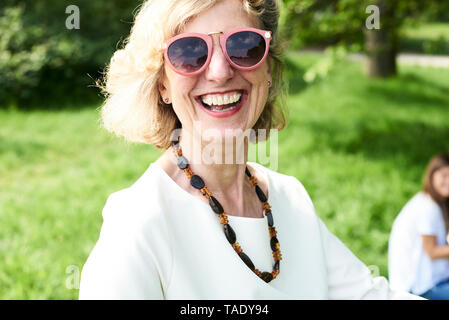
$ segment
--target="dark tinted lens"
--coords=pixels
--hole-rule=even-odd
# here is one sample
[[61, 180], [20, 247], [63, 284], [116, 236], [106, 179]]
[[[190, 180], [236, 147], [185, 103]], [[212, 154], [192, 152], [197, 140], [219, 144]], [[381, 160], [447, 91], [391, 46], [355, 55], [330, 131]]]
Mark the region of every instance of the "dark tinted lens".
[[194, 37], [189, 37], [187, 38], [182, 38], [173, 42], [168, 49], [168, 57], [171, 63], [178, 71], [186, 73], [191, 73], [196, 71], [200, 69], [205, 63], [207, 59], [208, 50], [206, 42], [203, 39]]
[[263, 57], [265, 53], [266, 48], [266, 44], [264, 38], [260, 35], [254, 32], [248, 31], [242, 31], [244, 32], [239, 32], [232, 35], [227, 39], [226, 46], [227, 52], [231, 60], [238, 65], [244, 67], [250, 67], [256, 65]]

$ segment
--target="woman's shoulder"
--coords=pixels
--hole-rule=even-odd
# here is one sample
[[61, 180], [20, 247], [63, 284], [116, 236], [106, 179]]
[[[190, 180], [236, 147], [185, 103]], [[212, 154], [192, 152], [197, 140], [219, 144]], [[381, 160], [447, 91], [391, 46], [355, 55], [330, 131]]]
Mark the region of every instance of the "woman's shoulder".
[[109, 195], [107, 199], [102, 213], [104, 221], [111, 221], [128, 226], [135, 225], [140, 225], [151, 220], [153, 223], [162, 218], [163, 209], [158, 200], [160, 193], [159, 179], [157, 171], [153, 163], [146, 170], [131, 186], [114, 192]]
[[401, 217], [401, 221], [405, 219], [411, 219], [415, 220], [417, 217], [424, 218], [432, 216], [433, 217], [437, 217], [441, 214], [441, 210], [437, 203], [427, 194], [421, 191], [413, 196], [404, 206], [398, 216], [398, 218]]
[[439, 212], [440, 210], [438, 204], [434, 201], [430, 195], [424, 192], [421, 191], [417, 193], [408, 201], [407, 206], [412, 208], [415, 210], [424, 211]]

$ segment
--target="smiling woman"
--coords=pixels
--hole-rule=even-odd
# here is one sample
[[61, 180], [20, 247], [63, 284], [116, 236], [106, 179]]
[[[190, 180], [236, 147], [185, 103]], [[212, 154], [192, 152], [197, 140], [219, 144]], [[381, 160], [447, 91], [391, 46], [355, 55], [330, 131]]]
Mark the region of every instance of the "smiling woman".
[[[180, 34], [195, 30], [195, 25], [188, 23], [196, 16], [212, 7], [219, 1], [213, 0], [203, 1], [165, 1], [161, 3], [154, 1], [146, 1], [140, 9], [125, 47], [117, 51], [112, 58], [103, 81], [97, 83], [107, 97], [102, 109], [102, 120], [105, 128], [119, 136], [123, 136], [128, 141], [152, 144], [161, 149], [167, 149], [170, 145], [170, 133], [181, 125], [177, 115], [168, 105], [174, 105], [168, 95], [160, 96], [159, 79], [165, 76], [166, 66], [176, 64], [176, 56], [183, 53], [184, 67], [198, 61], [191, 62], [196, 50], [209, 50], [207, 59], [211, 60], [212, 56], [210, 50], [217, 50], [218, 38], [224, 39], [221, 30], [229, 31], [229, 26], [214, 27], [214, 23], [225, 21], [222, 10], [216, 10], [218, 17], [209, 17], [207, 32], [193, 38], [184, 38], [170, 46], [168, 39], [175, 41]], [[284, 88], [281, 84], [282, 79], [281, 48], [277, 33], [279, 9], [275, 1], [240, 1], [240, 9], [231, 11], [228, 23], [237, 19], [237, 12], [241, 19], [251, 20], [243, 25], [237, 20], [233, 24], [238, 27], [247, 26], [254, 26], [269, 30], [273, 34], [266, 52], [270, 58], [270, 78], [265, 80], [265, 84], [270, 80], [270, 87], [263, 111], [254, 126], [257, 134], [257, 129], [283, 129], [286, 123], [285, 112], [282, 99]], [[234, 54], [239, 49], [249, 52], [244, 46], [232, 49], [234, 41], [239, 40], [239, 33], [226, 42]], [[167, 52], [172, 58], [164, 60], [164, 44], [168, 46]], [[251, 34], [238, 41], [251, 40], [256, 37]], [[196, 60], [203, 58], [197, 55]], [[236, 62], [238, 57], [232, 57]], [[211, 63], [216, 64], [216, 58]]]
[[[103, 224], [99, 239], [83, 268], [80, 289], [81, 299], [328, 299], [369, 299], [414, 298], [409, 294], [391, 291], [385, 278], [372, 278], [369, 269], [354, 256], [337, 238], [330, 233], [315, 212], [311, 199], [300, 182], [294, 178], [270, 170], [259, 164], [247, 161], [249, 141], [260, 141], [259, 129], [282, 129], [285, 124], [284, 111], [277, 101], [281, 87], [281, 64], [277, 25], [280, 4], [274, 0], [229, 0], [223, 1], [168, 0], [145, 2], [137, 16], [127, 45], [113, 56], [106, 77], [105, 89], [108, 94], [102, 112], [105, 128], [129, 140], [152, 144], [165, 151], [132, 186], [112, 194], [103, 209]], [[195, 157], [195, 147], [204, 150], [214, 150], [215, 162], [207, 163]], [[237, 161], [239, 152], [243, 152], [243, 161]]]

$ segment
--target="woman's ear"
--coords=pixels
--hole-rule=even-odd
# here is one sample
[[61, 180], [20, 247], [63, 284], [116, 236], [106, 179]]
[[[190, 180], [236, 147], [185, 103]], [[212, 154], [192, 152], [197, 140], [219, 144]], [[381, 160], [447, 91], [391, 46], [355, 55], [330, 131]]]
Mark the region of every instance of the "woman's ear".
[[267, 71], [268, 81], [268, 85], [270, 88], [272, 84], [271, 69], [271, 59], [268, 58], [267, 61], [268, 62], [267, 65]]
[[170, 101], [170, 93], [167, 87], [165, 80], [165, 76], [163, 75], [157, 82], [158, 90], [162, 99], [165, 103], [169, 103], [167, 102]]
[[168, 90], [167, 89], [164, 83], [164, 79], [162, 78], [157, 81], [158, 90], [161, 96], [161, 97], [165, 97], [166, 94]]

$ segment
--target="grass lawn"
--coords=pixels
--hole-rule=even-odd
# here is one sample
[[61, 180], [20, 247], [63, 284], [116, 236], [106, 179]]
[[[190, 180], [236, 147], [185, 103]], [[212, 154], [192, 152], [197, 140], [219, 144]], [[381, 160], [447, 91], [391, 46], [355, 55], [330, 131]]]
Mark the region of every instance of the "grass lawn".
[[[287, 102], [290, 109], [290, 122], [286, 130], [279, 133], [279, 172], [295, 176], [303, 183], [313, 199], [318, 214], [326, 224], [365, 264], [376, 266], [382, 275], [387, 276], [387, 249], [389, 233], [393, 219], [408, 199], [419, 190], [421, 177], [426, 163], [433, 154], [449, 149], [449, 70], [412, 67], [401, 68], [398, 78], [383, 80], [371, 80], [363, 77], [361, 64], [346, 62], [337, 64], [325, 79], [306, 85], [302, 79], [303, 71], [320, 57], [312, 54], [304, 55], [292, 54], [290, 60], [290, 94]], [[96, 106], [89, 106], [81, 110], [48, 111], [0, 111], [0, 251], [0, 299], [77, 299], [79, 290], [67, 288], [66, 283], [76, 278], [76, 273], [65, 272], [81, 269], [98, 236], [102, 221], [101, 210], [108, 195], [133, 183], [160, 154], [152, 147], [141, 145], [128, 145], [99, 128]]]
[[407, 26], [402, 29], [402, 34], [408, 38], [417, 39], [424, 39], [437, 40], [440, 38], [446, 38], [449, 42], [449, 23], [439, 22], [429, 22], [425, 23]]

